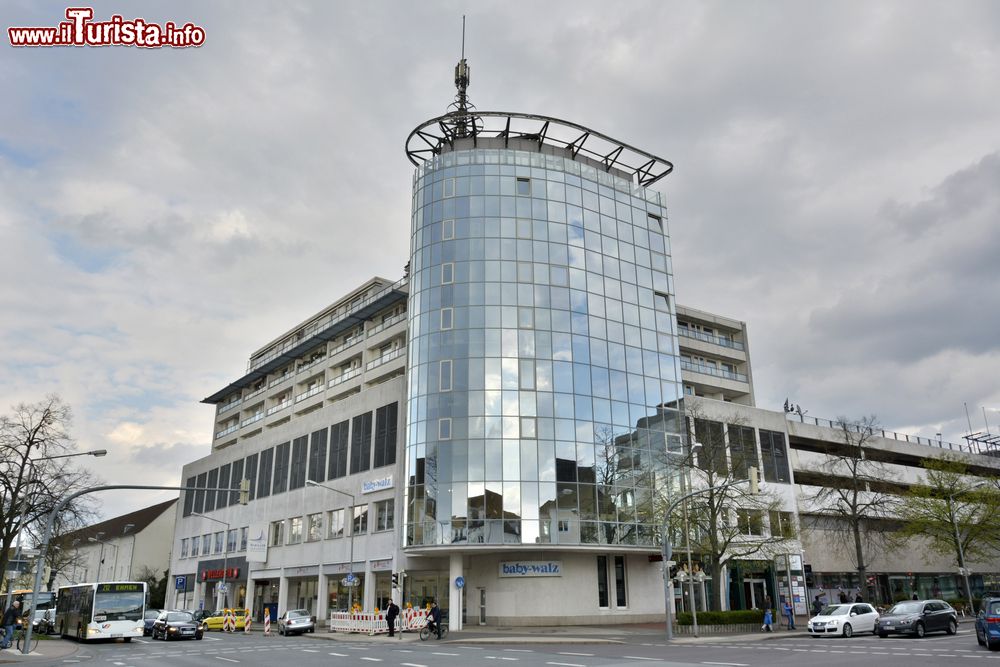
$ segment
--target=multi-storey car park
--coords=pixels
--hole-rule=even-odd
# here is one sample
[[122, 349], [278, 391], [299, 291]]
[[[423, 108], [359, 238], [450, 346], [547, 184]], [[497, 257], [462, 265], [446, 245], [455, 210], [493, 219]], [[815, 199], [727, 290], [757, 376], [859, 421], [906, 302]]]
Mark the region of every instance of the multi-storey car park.
[[[464, 59], [455, 70], [459, 93], [452, 112], [419, 125], [407, 140], [407, 154], [415, 166], [409, 274], [397, 282], [375, 277], [252, 353], [245, 374], [204, 400], [217, 408], [212, 453], [183, 467], [183, 482], [207, 490], [186, 494], [178, 507], [171, 573], [186, 576], [175, 606], [238, 607], [308, 608], [321, 618], [354, 602], [368, 610], [385, 607], [388, 597], [421, 606], [434, 598], [449, 612], [450, 623], [603, 623], [661, 619], [664, 611], [661, 547], [663, 499], [680, 491], [683, 454], [691, 443], [715, 433], [724, 446], [726, 466], [757, 464], [774, 505], [756, 518], [734, 506], [727, 520], [747, 522], [745, 539], [772, 542], [751, 558], [726, 562], [718, 591], [708, 581], [693, 605], [715, 598], [731, 608], [751, 608], [790, 589], [804, 601], [807, 587], [862, 587], [868, 597], [890, 596], [903, 579], [946, 594], [959, 584], [948, 561], [888, 553], [872, 563], [872, 582], [856, 582], [824, 509], [805, 502], [812, 488], [837, 481], [816, 473], [828, 444], [842, 441], [842, 428], [755, 407], [746, 323], [675, 304], [666, 209], [662, 194], [650, 188], [673, 168], [669, 162], [572, 122], [528, 114], [474, 111], [467, 101], [468, 69]], [[867, 443], [912, 483], [922, 460], [952, 454], [966, 458], [980, 475], [1000, 470], [987, 450], [885, 433]], [[250, 481], [249, 504], [207, 489], [236, 487], [243, 478]], [[693, 604], [678, 587], [671, 588], [676, 609]], [[999, 563], [979, 563], [974, 572], [1000, 572]], [[975, 586], [990, 586], [991, 575], [976, 574]]]

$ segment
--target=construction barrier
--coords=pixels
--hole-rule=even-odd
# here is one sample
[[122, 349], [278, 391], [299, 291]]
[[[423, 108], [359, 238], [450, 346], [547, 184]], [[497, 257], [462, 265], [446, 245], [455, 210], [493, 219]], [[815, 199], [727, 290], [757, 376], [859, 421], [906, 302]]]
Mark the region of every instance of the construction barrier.
[[270, 614], [269, 610], [265, 610], [264, 619], [264, 636], [271, 636], [270, 625]]
[[252, 620], [251, 617], [251, 612], [249, 608], [244, 610], [244, 624], [245, 622], [244, 630], [245, 634], [249, 634], [251, 631]]
[[[329, 630], [334, 632], [361, 633], [372, 635], [388, 633], [388, 626], [384, 612], [369, 613], [330, 612]], [[428, 613], [426, 609], [402, 609], [396, 619], [396, 631], [418, 630], [425, 627]]]
[[235, 628], [235, 621], [233, 615], [232, 609], [224, 609], [223, 626], [223, 631], [228, 632], [232, 632]]

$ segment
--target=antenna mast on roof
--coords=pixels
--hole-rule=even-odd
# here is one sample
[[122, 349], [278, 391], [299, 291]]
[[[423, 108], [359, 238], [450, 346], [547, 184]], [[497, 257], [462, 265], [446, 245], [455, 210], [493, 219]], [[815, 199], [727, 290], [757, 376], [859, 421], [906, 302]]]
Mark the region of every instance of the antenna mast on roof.
[[455, 100], [449, 107], [451, 120], [446, 124], [451, 128], [453, 138], [467, 137], [475, 134], [477, 120], [473, 114], [475, 107], [468, 100], [467, 90], [470, 83], [470, 70], [465, 57], [465, 18], [463, 14], [461, 58], [455, 69], [454, 80], [457, 91]]

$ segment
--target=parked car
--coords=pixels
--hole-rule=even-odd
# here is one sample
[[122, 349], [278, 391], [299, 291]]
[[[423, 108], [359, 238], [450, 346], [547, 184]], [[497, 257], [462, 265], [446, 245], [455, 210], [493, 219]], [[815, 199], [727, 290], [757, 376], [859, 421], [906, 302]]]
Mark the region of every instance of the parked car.
[[157, 618], [165, 610], [159, 609], [147, 609], [144, 614], [143, 623], [143, 636], [150, 636], [151, 634], [153, 625]]
[[[204, 630], [223, 630], [225, 613], [223, 609], [212, 613], [204, 618], [202, 622]], [[245, 626], [245, 620], [244, 610], [232, 610], [232, 614], [235, 621], [235, 628], [238, 630], [243, 630]]]
[[313, 633], [315, 630], [315, 618], [305, 609], [287, 610], [278, 620], [278, 631], [280, 635], [300, 634], [307, 632]]
[[879, 624], [879, 614], [871, 605], [863, 603], [829, 605], [808, 621], [807, 630], [812, 637], [827, 636], [837, 636], [850, 637], [857, 632], [870, 632], [874, 634], [878, 632]]
[[39, 609], [33, 612], [32, 627], [33, 632], [45, 634], [51, 634], [54, 629], [54, 610], [44, 609]]
[[151, 636], [154, 640], [158, 638], [165, 640], [187, 638], [201, 640], [203, 636], [203, 630], [201, 624], [194, 620], [192, 613], [185, 611], [162, 611], [152, 625]]
[[981, 602], [980, 611], [976, 619], [975, 628], [977, 641], [981, 646], [986, 646], [991, 650], [1000, 650], [1000, 596], [994, 597], [984, 596]]
[[916, 600], [897, 603], [885, 614], [879, 619], [878, 636], [884, 638], [893, 633], [906, 634], [911, 634], [917, 637], [923, 637], [927, 632], [944, 631], [950, 634], [955, 634], [958, 628], [957, 613], [947, 602], [940, 600]]

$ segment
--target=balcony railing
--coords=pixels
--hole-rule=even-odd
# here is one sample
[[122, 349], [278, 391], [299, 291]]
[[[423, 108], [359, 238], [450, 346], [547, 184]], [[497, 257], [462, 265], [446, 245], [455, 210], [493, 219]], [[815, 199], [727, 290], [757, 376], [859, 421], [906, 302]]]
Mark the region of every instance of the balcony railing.
[[326, 390], [326, 385], [320, 384], [300, 394], [295, 397], [295, 402], [297, 403], [307, 399], [320, 393]]
[[240, 424], [240, 426], [243, 427], [247, 426], [263, 419], [265, 416], [264, 412], [259, 412], [244, 420]]
[[240, 428], [240, 424], [236, 423], [216, 433], [216, 438], [222, 438], [230, 434], [236, 432]]
[[386, 363], [401, 356], [405, 351], [405, 347], [401, 347], [384, 354], [366, 364], [366, 370], [370, 370]]
[[259, 388], [246, 395], [243, 399], [245, 401], [249, 400], [249, 399], [261, 394], [268, 388], [267, 385], [264, 385]]
[[745, 374], [721, 369], [716, 367], [684, 360], [682, 358], [681, 363], [682, 369], [723, 378], [735, 381], [746, 383], [748, 378]]
[[[899, 433], [883, 429], [871, 429], [870, 434], [872, 435], [907, 443], [933, 447], [946, 450], [976, 454], [984, 454], [997, 457], [997, 449], [975, 443], [959, 444], [931, 438]], [[810, 417], [793, 412], [785, 414], [788, 420], [839, 430], [845, 428], [851, 432], [861, 433], [867, 428], [862, 424]]]
[[371, 336], [376, 334], [406, 319], [406, 313], [404, 312], [392, 317], [369, 330], [367, 335]]
[[277, 405], [268, 408], [266, 413], [268, 417], [269, 416], [286, 408], [293, 404], [291, 398], [288, 398], [283, 401]]
[[320, 364], [327, 358], [326, 355], [324, 355], [316, 359], [305, 364], [298, 369], [297, 373], [302, 373]]
[[741, 351], [745, 350], [744, 344], [741, 342], [708, 334], [695, 330], [679, 327], [678, 334], [682, 336], [691, 338]]
[[304, 328], [302, 337], [287, 341], [260, 358], [251, 361], [248, 365], [248, 373], [278, 357], [287, 350], [297, 345], [304, 339], [315, 335], [331, 327], [345, 319], [351, 314], [373, 303], [379, 299], [406, 284], [408, 279], [404, 278], [376, 292], [367, 298], [355, 304], [347, 311], [338, 315], [332, 315], [326, 322], [310, 324]]
[[244, 399], [238, 397], [232, 401], [220, 407], [218, 411], [220, 414], [229, 410], [241, 404]]
[[331, 388], [358, 376], [362, 373], [362, 368], [356, 368], [345, 372], [329, 381], [328, 386]]
[[268, 388], [272, 388], [288, 380], [293, 377], [294, 373], [287, 373], [273, 380], [268, 384]]
[[359, 335], [354, 337], [347, 339], [340, 345], [330, 350], [329, 355], [330, 358], [342, 351], [347, 349], [355, 345], [363, 340], [363, 335]]

